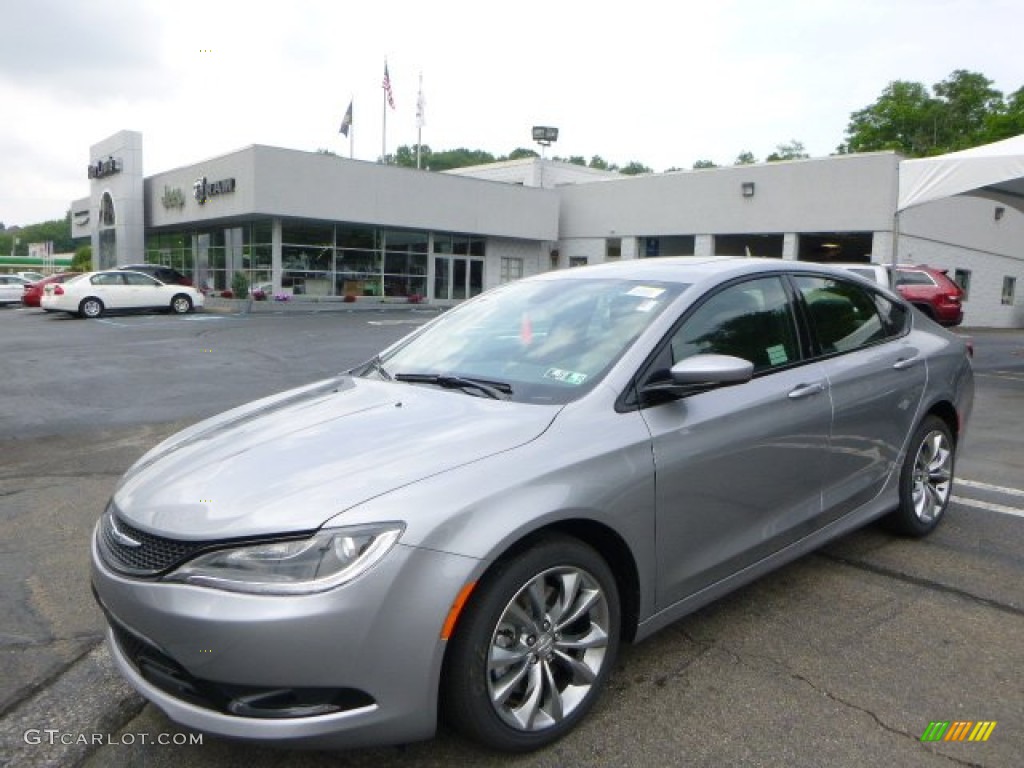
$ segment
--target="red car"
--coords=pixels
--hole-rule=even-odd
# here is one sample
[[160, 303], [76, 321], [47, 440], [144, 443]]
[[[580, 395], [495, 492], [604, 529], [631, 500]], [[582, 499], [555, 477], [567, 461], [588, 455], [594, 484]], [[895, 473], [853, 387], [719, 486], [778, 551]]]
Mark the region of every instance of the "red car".
[[955, 282], [948, 277], [945, 270], [922, 265], [906, 266], [896, 266], [895, 288], [905, 299], [941, 325], [949, 327], [959, 325], [964, 317], [962, 305], [963, 291]]
[[33, 283], [26, 284], [24, 288], [24, 292], [21, 300], [23, 305], [29, 307], [41, 307], [40, 299], [44, 291], [45, 285], [52, 283], [60, 284], [79, 274], [78, 272], [65, 272], [51, 275]]

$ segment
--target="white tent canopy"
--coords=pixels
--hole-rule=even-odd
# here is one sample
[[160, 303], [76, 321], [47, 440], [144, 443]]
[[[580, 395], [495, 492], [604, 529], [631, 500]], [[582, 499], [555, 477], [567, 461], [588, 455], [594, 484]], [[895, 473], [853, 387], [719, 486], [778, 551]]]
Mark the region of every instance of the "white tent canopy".
[[1024, 134], [1012, 138], [962, 151], [929, 158], [905, 160], [899, 163], [899, 186], [897, 212], [932, 201], [957, 195], [966, 195], [992, 199], [1024, 213]]

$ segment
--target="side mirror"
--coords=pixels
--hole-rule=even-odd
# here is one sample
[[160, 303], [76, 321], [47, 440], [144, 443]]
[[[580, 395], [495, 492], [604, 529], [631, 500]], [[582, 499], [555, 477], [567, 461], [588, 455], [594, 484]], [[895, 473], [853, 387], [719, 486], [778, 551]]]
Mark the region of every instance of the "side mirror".
[[740, 384], [750, 381], [753, 375], [753, 363], [747, 360], [729, 355], [707, 354], [700, 354], [685, 359], [675, 364], [669, 371], [669, 379], [650, 383], [643, 387], [641, 393], [646, 398], [658, 398], [677, 399], [689, 395], [725, 386]]

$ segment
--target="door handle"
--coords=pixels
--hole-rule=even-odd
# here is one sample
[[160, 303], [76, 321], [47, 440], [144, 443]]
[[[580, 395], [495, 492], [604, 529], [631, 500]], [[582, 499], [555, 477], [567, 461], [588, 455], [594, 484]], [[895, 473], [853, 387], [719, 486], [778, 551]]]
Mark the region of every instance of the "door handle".
[[816, 382], [808, 384], [803, 384], [798, 386], [788, 393], [788, 398], [792, 400], [800, 399], [822, 393], [825, 388], [823, 382]]
[[893, 368], [897, 370], [905, 370], [913, 367], [920, 363], [922, 359], [920, 355], [915, 355], [908, 358], [898, 360], [897, 362], [893, 364]]

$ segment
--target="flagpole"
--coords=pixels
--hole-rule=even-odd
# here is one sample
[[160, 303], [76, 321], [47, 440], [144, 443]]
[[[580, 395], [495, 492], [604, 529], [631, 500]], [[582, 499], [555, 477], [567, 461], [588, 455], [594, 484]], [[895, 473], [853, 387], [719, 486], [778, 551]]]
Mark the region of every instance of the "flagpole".
[[[350, 156], [350, 160], [354, 158], [354, 108], [352, 120], [350, 123], [349, 130]], [[350, 97], [350, 107], [354, 107], [354, 93]]]
[[416, 168], [421, 170], [421, 155], [422, 137], [423, 115], [424, 104], [423, 99], [423, 80], [421, 71], [419, 78], [419, 90], [417, 104], [417, 130]]
[[[383, 88], [382, 109], [382, 149], [381, 160], [383, 164], [387, 164], [386, 141], [387, 111], [387, 88], [385, 84]], [[387, 82], [389, 77], [387, 63], [385, 59], [385, 83]]]

